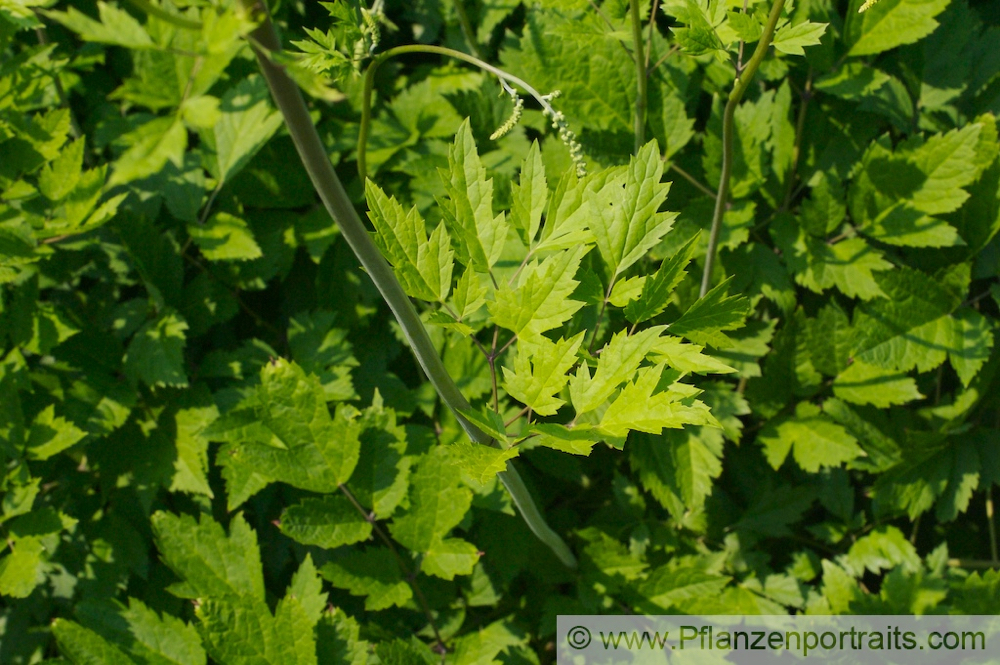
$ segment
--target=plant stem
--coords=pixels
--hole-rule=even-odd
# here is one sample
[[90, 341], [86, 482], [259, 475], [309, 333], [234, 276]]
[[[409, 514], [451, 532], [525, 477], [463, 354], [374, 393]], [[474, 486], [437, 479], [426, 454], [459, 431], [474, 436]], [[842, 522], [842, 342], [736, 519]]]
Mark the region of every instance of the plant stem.
[[639, 12], [639, 0], [630, 0], [632, 32], [633, 38], [633, 56], [635, 63], [637, 79], [637, 89], [635, 107], [635, 152], [637, 153], [645, 142], [645, 129], [647, 98], [647, 66], [645, 60], [645, 52], [642, 33], [643, 26]]
[[340, 484], [339, 489], [363, 518], [370, 524], [374, 532], [383, 542], [393, 554], [400, 568], [413, 590], [416, 597], [435, 636], [435, 640], [441, 648], [445, 648], [445, 644], [437, 626], [425, 596], [416, 581], [416, 573], [410, 569], [404, 559], [399, 553], [393, 542], [376, 521], [374, 514], [365, 510], [350, 491], [345, 484]]
[[700, 292], [700, 298], [704, 296], [711, 288], [711, 277], [716, 255], [722, 223], [727, 204], [730, 180], [732, 176], [734, 119], [735, 111], [761, 63], [766, 55], [775, 31], [785, 0], [775, 0], [766, 25], [753, 55], [742, 72], [738, 72], [736, 81], [727, 101], [723, 117], [723, 157], [721, 174], [717, 194]]
[[[451, 409], [462, 428], [474, 442], [484, 445], [496, 445], [492, 439], [459, 413], [471, 407], [444, 366], [417, 312], [387, 263], [370, 238], [365, 227], [335, 172], [310, 116], [301, 92], [282, 67], [272, 62], [263, 48], [275, 52], [281, 49], [279, 41], [262, 0], [239, 0], [247, 10], [260, 17], [261, 23], [253, 32], [251, 45], [278, 108], [281, 112], [298, 153], [314, 187], [351, 248], [391, 309], [420, 365], [444, 403]], [[507, 471], [498, 474], [530, 529], [570, 568], [576, 568], [576, 559], [561, 538], [548, 527], [512, 465], [508, 464]]]
[[362, 110], [357, 149], [357, 159], [359, 176], [363, 182], [367, 177], [366, 153], [371, 117], [371, 100], [375, 74], [382, 63], [395, 56], [416, 53], [424, 53], [448, 56], [471, 64], [504, 80], [520, 87], [542, 104], [543, 108], [554, 114], [552, 107], [537, 90], [521, 79], [478, 58], [450, 48], [430, 45], [413, 44], [391, 48], [381, 53], [373, 59], [366, 70], [363, 83]]
[[801, 96], [801, 104], [797, 118], [795, 139], [792, 156], [792, 160], [787, 177], [786, 190], [781, 209], [787, 211], [793, 199], [797, 177], [797, 170], [801, 154], [801, 148], [807, 111], [812, 95], [812, 74], [811, 69]]
[[468, 14], [465, 4], [465, 0], [454, 0], [454, 5], [460, 26], [464, 36], [469, 45], [472, 54], [478, 58], [482, 58], [483, 55], [476, 40], [476, 33]]

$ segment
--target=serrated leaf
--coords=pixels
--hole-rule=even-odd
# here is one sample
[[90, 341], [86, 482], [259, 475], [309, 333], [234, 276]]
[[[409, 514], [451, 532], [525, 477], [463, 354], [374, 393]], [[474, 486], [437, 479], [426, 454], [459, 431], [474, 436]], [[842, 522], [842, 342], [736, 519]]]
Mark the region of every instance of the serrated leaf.
[[77, 427], [71, 422], [62, 417], [55, 416], [55, 405], [50, 405], [37, 415], [28, 434], [26, 454], [31, 458], [41, 460], [47, 459], [73, 446], [86, 437], [87, 433]]
[[614, 437], [624, 437], [632, 430], [660, 434], [664, 428], [681, 428], [686, 425], [718, 425], [717, 421], [710, 415], [708, 407], [704, 403], [690, 398], [684, 393], [676, 393], [670, 390], [654, 393], [660, 381], [664, 365], [658, 365], [654, 367], [640, 369], [634, 381], [624, 387], [602, 416], [598, 429]]
[[665, 336], [657, 340], [652, 350], [652, 357], [655, 362], [665, 362], [668, 366], [685, 374], [690, 373], [704, 374], [709, 373], [732, 373], [738, 370], [713, 357], [702, 353], [704, 347], [694, 344], [685, 343], [679, 337]]
[[208, 515], [201, 515], [198, 523], [189, 515], [177, 516], [163, 511], [152, 514], [151, 521], [155, 540], [163, 561], [184, 583], [171, 589], [174, 594], [186, 598], [245, 596], [264, 601], [263, 575], [256, 535], [241, 515], [236, 515], [231, 522], [229, 534]]
[[[906, 44], [915, 42], [934, 31], [939, 25], [934, 18], [948, 6], [950, 0], [882, 0], [860, 15], [856, 10], [848, 10], [849, 19], [846, 30], [846, 39], [850, 46], [849, 55], [854, 56], [873, 55]], [[852, 7], [860, 6], [862, 0], [853, 0]]]
[[687, 309], [681, 317], [669, 326], [670, 333], [685, 337], [697, 343], [723, 348], [731, 345], [730, 339], [722, 332], [739, 328], [749, 312], [750, 301], [742, 295], [726, 296], [731, 277], [711, 290]]
[[582, 332], [569, 339], [560, 339], [556, 342], [552, 342], [547, 338], [540, 336], [531, 341], [523, 340], [518, 343], [517, 355], [514, 361], [512, 371], [503, 366], [504, 388], [510, 396], [528, 406], [536, 413], [543, 416], [555, 414], [565, 401], [557, 397], [569, 380], [567, 373], [577, 360], [577, 352], [586, 333]]
[[167, 613], [159, 614], [135, 598], [129, 598], [129, 608], [120, 613], [128, 625], [129, 652], [141, 662], [159, 665], [204, 665], [208, 659], [196, 628]]
[[794, 25], [788, 24], [778, 29], [774, 36], [773, 45], [777, 51], [793, 55], [805, 55], [804, 47], [819, 44], [821, 38], [825, 32], [828, 24], [824, 23], [816, 23], [805, 21]]
[[426, 574], [435, 576], [447, 580], [452, 580], [457, 575], [470, 575], [480, 556], [478, 549], [472, 544], [457, 538], [445, 538], [431, 545], [430, 549], [424, 553], [424, 557], [421, 563], [421, 571]]
[[189, 235], [205, 257], [211, 261], [247, 261], [260, 258], [263, 254], [250, 229], [245, 220], [225, 212], [214, 213], [204, 224], [189, 224], [187, 228]]
[[147, 178], [161, 172], [169, 161], [176, 167], [182, 167], [184, 153], [187, 146], [187, 132], [182, 122], [176, 117], [162, 117], [150, 121], [124, 137], [130, 146], [114, 163], [114, 169], [107, 183], [108, 188]]
[[75, 664], [84, 665], [134, 665], [135, 662], [114, 645], [108, 642], [98, 634], [72, 621], [60, 618], [55, 620], [52, 625], [52, 630], [60, 650], [64, 654]]
[[270, 106], [270, 94], [263, 78], [256, 74], [243, 79], [223, 95], [219, 107], [221, 114], [214, 127], [213, 134], [216, 159], [217, 177], [220, 182], [228, 182], [244, 167], [283, 123], [282, 115]]
[[486, 304], [496, 324], [521, 336], [533, 337], [561, 325], [582, 307], [583, 303], [569, 298], [579, 284], [575, 277], [582, 258], [590, 247], [584, 246], [569, 250], [565, 250], [552, 255], [540, 262], [534, 261], [523, 269], [515, 287], [502, 283], [496, 293], [496, 299]]
[[42, 554], [45, 549], [41, 541], [34, 537], [24, 537], [18, 539], [12, 546], [12, 551], [0, 560], [0, 596], [6, 596], [14, 598], [27, 598], [41, 581], [39, 573], [42, 560]]
[[74, 190], [80, 180], [85, 143], [84, 139], [78, 139], [62, 150], [57, 158], [45, 166], [39, 174], [38, 183], [38, 189], [44, 196], [52, 201], [60, 201]]
[[844, 429], [821, 413], [818, 407], [807, 402], [802, 402], [797, 405], [795, 417], [783, 417], [770, 421], [758, 435], [758, 441], [763, 445], [768, 462], [775, 469], [779, 469], [790, 451], [800, 467], [809, 472], [815, 473], [822, 467], [836, 467], [866, 454], [858, 445], [857, 440]]
[[728, 26], [736, 33], [740, 40], [750, 44], [760, 39], [763, 32], [763, 27], [755, 17], [753, 13], [746, 13], [735, 11], [727, 11]]
[[465, 441], [460, 441], [452, 445], [449, 449], [456, 464], [478, 484], [484, 486], [507, 468], [507, 461], [519, 455], [521, 449], [517, 446], [506, 449], [493, 448]]
[[519, 182], [511, 185], [513, 202], [511, 213], [511, 222], [518, 230], [525, 245], [530, 247], [536, 236], [541, 222], [541, 216], [545, 209], [548, 198], [548, 189], [540, 150], [537, 141], [533, 141], [521, 167]]
[[282, 533], [305, 545], [313, 545], [327, 549], [331, 549], [364, 541], [372, 535], [372, 524], [344, 497], [333, 495], [316, 498], [308, 498], [290, 506], [283, 511], [279, 522]]
[[656, 140], [646, 143], [630, 161], [624, 180], [612, 179], [591, 199], [592, 219], [590, 227], [596, 238], [598, 248], [614, 279], [640, 259], [661, 240], [673, 224], [676, 214], [658, 212], [670, 189], [670, 183], [661, 183], [663, 165]]
[[855, 361], [844, 371], [839, 374], [833, 384], [834, 395], [848, 402], [862, 405], [869, 404], [881, 408], [904, 404], [923, 397], [913, 379], [900, 372], [872, 366], [860, 361]]
[[430, 302], [444, 302], [450, 291], [454, 258], [450, 239], [443, 223], [438, 225], [428, 240], [425, 223], [415, 207], [404, 213], [402, 206], [393, 198], [387, 197], [379, 187], [369, 180], [366, 184], [366, 197], [369, 208], [369, 216], [376, 229], [375, 242], [392, 265], [397, 276], [408, 294], [413, 297]]
[[595, 444], [605, 440], [605, 436], [591, 427], [584, 425], [579, 425], [571, 429], [557, 423], [539, 423], [531, 426], [530, 433], [536, 436], [537, 444], [571, 454], [589, 456]]
[[675, 253], [668, 259], [663, 261], [660, 267], [654, 275], [646, 279], [642, 285], [641, 296], [625, 305], [625, 317], [634, 324], [640, 323], [651, 319], [660, 314], [670, 302], [670, 298], [676, 288], [687, 274], [686, 267], [693, 257], [698, 236], [696, 235], [690, 239]]
[[481, 430], [497, 441], [505, 445], [507, 440], [507, 436], [503, 418], [497, 413], [491, 410], [484, 412], [469, 408], [471, 409], [460, 410], [459, 413]]
[[412, 596], [412, 590], [403, 578], [396, 559], [390, 550], [381, 548], [361, 551], [353, 551], [341, 558], [336, 559], [323, 565], [320, 572], [335, 587], [345, 589], [353, 595], [365, 597], [365, 610], [376, 611], [395, 606], [403, 606]]
[[645, 357], [653, 348], [665, 327], [657, 326], [639, 332], [629, 337], [625, 330], [615, 334], [607, 345], [601, 351], [595, 374], [591, 377], [589, 367], [584, 362], [569, 382], [571, 402], [578, 415], [594, 410], [603, 404], [623, 382], [631, 379]]
[[722, 576], [692, 567], [679, 567], [663, 566], [651, 572], [649, 576], [641, 585], [639, 591], [646, 599], [664, 609], [681, 606], [687, 601], [719, 594], [731, 581], [730, 577]]
[[188, 385], [188, 379], [185, 369], [183, 354], [186, 343], [187, 322], [176, 312], [166, 311], [157, 319], [146, 323], [136, 332], [127, 349], [124, 361], [124, 373], [133, 381], [141, 381], [150, 386], [184, 387]]
[[46, 15], [78, 34], [83, 40], [116, 45], [135, 50], [153, 48], [154, 43], [142, 25], [124, 10], [104, 2], [97, 2], [100, 21], [96, 21], [72, 7], [66, 12], [46, 12]]
[[399, 543], [416, 552], [427, 552], [442, 541], [451, 529], [457, 526], [471, 506], [472, 494], [467, 488], [459, 486], [458, 474], [446, 448], [438, 448], [422, 458], [416, 470], [411, 476], [410, 503], [408, 511], [395, 517], [389, 528], [392, 535]]
[[442, 211], [453, 235], [457, 240], [460, 248], [459, 259], [482, 272], [488, 272], [500, 257], [506, 241], [508, 225], [503, 214], [493, 215], [493, 180], [486, 178], [486, 172], [480, 160], [472, 135], [470, 123], [467, 119], [457, 131], [454, 142], [449, 151], [449, 170], [441, 172], [448, 198], [443, 202]]

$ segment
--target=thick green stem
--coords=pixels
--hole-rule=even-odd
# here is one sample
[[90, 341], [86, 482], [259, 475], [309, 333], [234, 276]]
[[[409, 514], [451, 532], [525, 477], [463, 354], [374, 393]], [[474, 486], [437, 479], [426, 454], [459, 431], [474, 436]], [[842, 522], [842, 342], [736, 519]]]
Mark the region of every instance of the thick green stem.
[[734, 119], [735, 111], [766, 54], [771, 43], [785, 0], [775, 0], [766, 25], [754, 53], [742, 72], [738, 72], [736, 81], [727, 101], [723, 117], [723, 159], [720, 180], [717, 192], [714, 211], [700, 292], [702, 298], [711, 289], [711, 277], [714, 266], [722, 223], [727, 204], [733, 161]]
[[401, 46], [389, 49], [373, 59], [366, 70], [363, 81], [362, 112], [357, 149], [358, 173], [363, 182], [367, 177], [367, 169], [366, 152], [371, 119], [371, 101], [375, 76], [382, 63], [395, 56], [416, 53], [422, 53], [448, 56], [472, 64], [479, 68], [521, 88], [542, 104], [543, 108], [552, 113], [551, 107], [543, 95], [523, 80], [476, 57], [450, 48], [418, 44]]
[[[460, 411], [469, 409], [468, 403], [445, 368], [416, 310], [387, 263], [371, 240], [365, 227], [335, 172], [310, 116], [300, 90], [280, 65], [275, 64], [263, 49], [273, 52], [280, 50], [280, 43], [261, 0], [241, 0], [244, 7], [260, 18], [261, 23], [252, 35], [252, 45], [260, 67], [308, 174], [326, 208], [338, 225], [342, 234], [388, 304], [408, 341], [419, 363], [440, 396], [472, 440], [482, 445], [496, 445], [491, 438], [461, 415]], [[568, 567], [575, 568], [576, 560], [562, 539], [548, 527], [513, 467], [508, 464], [508, 471], [499, 475], [529, 527]]]
[[647, 76], [646, 53], [643, 45], [642, 24], [639, 12], [639, 0], [630, 0], [633, 41], [633, 54], [635, 62], [637, 81], [637, 91], [635, 105], [635, 118], [634, 123], [635, 143], [636, 154], [645, 142], [645, 130], [647, 99]]

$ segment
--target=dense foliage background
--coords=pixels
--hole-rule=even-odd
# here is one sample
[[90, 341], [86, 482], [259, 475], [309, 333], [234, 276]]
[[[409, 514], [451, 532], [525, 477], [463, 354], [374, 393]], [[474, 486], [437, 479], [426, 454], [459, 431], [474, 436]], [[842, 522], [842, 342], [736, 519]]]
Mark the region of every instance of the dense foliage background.
[[[483, 58], [547, 94], [580, 150], [525, 91], [519, 124], [493, 139], [516, 103], [491, 74], [440, 55], [419, 52], [385, 61], [376, 75], [367, 164], [381, 245], [405, 278], [387, 236], [406, 221], [418, 245], [436, 248], [432, 271], [414, 258], [409, 293], [437, 305], [421, 307], [445, 364], [487, 428], [509, 430], [500, 450], [474, 449], [420, 372], [387, 308], [316, 196], [246, 41], [254, 19], [226, 0], [113, 3], [0, 0], [0, 534], [0, 662], [149, 663], [550, 663], [559, 613], [1000, 613], [1000, 577], [991, 488], [1000, 481], [1000, 345], [995, 344], [1000, 298], [1000, 162], [995, 114], [1000, 113], [1000, 8], [994, 0], [883, 0], [859, 15], [860, 0], [802, 0], [786, 3], [773, 45], [735, 114], [735, 160], [711, 294], [698, 296], [722, 159], [723, 106], [768, 17], [769, 3], [707, 0], [640, 2], [647, 105], [637, 141], [635, 41], [626, 0], [388, 0], [368, 11], [348, 2], [281, 1], [271, 7], [285, 44], [304, 57], [295, 70], [336, 170], [361, 211], [367, 208], [356, 160], [369, 56], [398, 44], [442, 45]], [[495, 475], [515, 454], [526, 483], [551, 524], [580, 556], [579, 570], [567, 569], [529, 532]], [[614, 257], [589, 218], [643, 196], [644, 236]], [[492, 293], [485, 274], [511, 275], [523, 255], [524, 284], [547, 285], [570, 308]], [[500, 241], [454, 235], [472, 191], [488, 188], [478, 230], [503, 228]], [[602, 353], [622, 353], [633, 339], [631, 370], [598, 389]], [[524, 252], [543, 243], [561, 263], [529, 263]], [[555, 352], [550, 383], [527, 356]], [[572, 196], [605, 206], [567, 214]]]

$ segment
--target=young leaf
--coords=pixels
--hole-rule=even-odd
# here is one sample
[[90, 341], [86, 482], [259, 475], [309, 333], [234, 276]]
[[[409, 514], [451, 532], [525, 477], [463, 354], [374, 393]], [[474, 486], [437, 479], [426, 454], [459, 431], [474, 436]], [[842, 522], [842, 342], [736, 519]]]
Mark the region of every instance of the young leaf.
[[506, 449], [493, 448], [465, 441], [460, 441], [449, 448], [456, 464], [478, 484], [484, 485], [495, 478], [497, 474], [506, 470], [508, 460], [512, 459], [520, 454], [520, 448], [516, 446]]
[[670, 183], [661, 183], [663, 165], [656, 140], [646, 143], [631, 160], [623, 183], [617, 179], [610, 180], [591, 200], [592, 218], [591, 229], [596, 237], [598, 248], [613, 277], [616, 277], [639, 260], [662, 239], [673, 224], [677, 213], [658, 212], [670, 189]]
[[542, 336], [530, 341], [524, 340], [519, 342], [513, 370], [503, 367], [504, 388], [510, 396], [528, 406], [536, 413], [543, 416], [554, 415], [565, 402], [557, 396], [566, 385], [569, 379], [566, 373], [576, 363], [578, 350], [586, 333], [582, 332], [569, 339], [561, 339], [554, 343]]
[[686, 395], [669, 390], [653, 394], [661, 379], [663, 364], [640, 369], [635, 380], [624, 387], [602, 416], [598, 429], [614, 437], [622, 437], [632, 430], [660, 434], [664, 428], [681, 428], [685, 425], [719, 425], [709, 413], [708, 406], [697, 400], [685, 399]]
[[794, 55], [806, 55], [802, 47], [820, 44], [820, 38], [825, 34], [828, 23], [813, 23], [808, 20], [794, 25], [788, 23], [777, 31], [772, 42], [775, 49], [783, 53]]
[[486, 178], [486, 172], [481, 163], [471, 131], [470, 123], [467, 119], [459, 128], [449, 152], [449, 170], [441, 172], [448, 198], [442, 201], [442, 212], [460, 248], [460, 260], [481, 272], [488, 273], [502, 253], [507, 236], [508, 224], [503, 213], [493, 216], [493, 180]]
[[548, 196], [548, 189], [540, 150], [536, 140], [531, 146], [521, 166], [519, 183], [512, 184], [513, 207], [511, 213], [511, 221], [519, 231], [525, 246], [530, 247], [536, 236], [541, 222], [541, 216], [545, 208]]
[[[940, 25], [934, 18], [948, 6], [950, 0], [882, 0], [862, 14], [849, 10], [849, 17], [846, 32], [846, 40], [850, 46], [849, 55], [854, 56], [874, 55], [901, 45], [913, 43], [933, 32]], [[854, 0], [851, 6], [860, 6], [862, 0]]]
[[387, 196], [379, 187], [369, 180], [366, 184], [366, 197], [369, 208], [369, 216], [376, 229], [375, 240], [380, 249], [392, 265], [397, 276], [410, 296], [429, 302], [444, 302], [450, 292], [454, 259], [449, 237], [443, 223], [436, 228], [428, 241], [425, 223], [414, 206], [407, 214], [396, 200]]
[[45, 14], [71, 30], [78, 33], [83, 40], [122, 46], [137, 50], [154, 48], [154, 43], [142, 25], [127, 12], [115, 6], [102, 2], [97, 3], [100, 21], [96, 21], [72, 7], [66, 12], [49, 11]]
[[486, 304], [496, 324], [523, 337], [533, 337], [561, 325], [582, 307], [583, 303], [569, 298], [580, 282], [574, 279], [582, 258], [589, 249], [588, 245], [571, 250], [565, 250], [552, 255], [540, 262], [534, 261], [523, 269], [515, 288], [503, 282], [497, 291], [495, 301]]
[[586, 363], [581, 364], [579, 371], [570, 379], [570, 395], [572, 404], [578, 415], [594, 410], [603, 404], [623, 382], [632, 378], [646, 355], [652, 350], [665, 326], [656, 326], [629, 336], [625, 330], [614, 335], [601, 352], [593, 378]]

